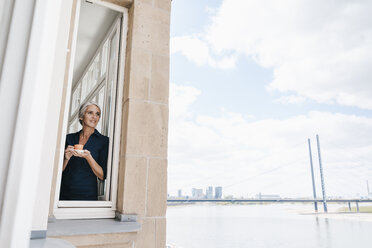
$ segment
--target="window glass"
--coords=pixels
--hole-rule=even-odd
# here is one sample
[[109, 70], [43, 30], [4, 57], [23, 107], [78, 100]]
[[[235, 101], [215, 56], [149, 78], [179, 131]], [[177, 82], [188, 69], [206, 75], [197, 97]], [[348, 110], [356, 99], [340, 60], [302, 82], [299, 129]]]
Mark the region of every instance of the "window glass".
[[104, 106], [104, 101], [105, 91], [105, 87], [102, 87], [99, 92], [98, 97], [97, 103], [101, 106], [102, 109]]
[[104, 101], [105, 87], [102, 87], [99, 91], [95, 99], [96, 99], [95, 101], [101, 108], [101, 119], [97, 126], [97, 130], [101, 133], [103, 133], [102, 127], [104, 122], [106, 122], [104, 116]]
[[[96, 102], [101, 108], [101, 117], [95, 128], [102, 134], [109, 137], [112, 136], [112, 129], [110, 131], [111, 121], [114, 121], [114, 117], [110, 115], [112, 106], [115, 104], [115, 96], [114, 92], [116, 87], [118, 67], [119, 49], [119, 30], [120, 26], [116, 22], [116, 26], [106, 38], [102, 46], [97, 49], [96, 54], [88, 64], [76, 87], [71, 95], [71, 111], [69, 120], [68, 133], [73, 133], [78, 131], [83, 127], [79, 124], [77, 111], [81, 104], [91, 101]], [[111, 166], [107, 165], [107, 178], [101, 181], [97, 178], [98, 200], [107, 201], [110, 199]], [[63, 202], [64, 206], [68, 206], [64, 198]]]
[[[110, 119], [112, 96], [113, 85], [115, 80], [116, 80], [117, 68], [117, 58], [118, 48], [117, 35], [117, 31], [113, 36], [110, 42], [110, 53], [109, 68], [109, 72], [107, 88], [107, 95], [106, 104], [107, 102], [106, 111], [106, 115], [105, 119], [108, 120]], [[105, 133], [109, 135], [110, 129], [110, 125], [105, 125]]]
[[101, 63], [100, 74], [101, 78], [106, 72], [107, 62], [108, 46], [108, 39], [104, 44], [102, 50], [102, 56]]
[[98, 53], [95, 58], [93, 64], [93, 78], [94, 84], [93, 88], [94, 88], [96, 84], [97, 84], [99, 80], [100, 68], [100, 53]]
[[78, 119], [77, 115], [75, 119], [74, 117], [74, 120], [70, 126], [69, 131], [69, 133], [74, 133], [78, 131], [79, 131], [80, 127], [80, 122], [79, 124]]
[[104, 198], [105, 192], [106, 180], [102, 181], [98, 179], [97, 179], [98, 195], [98, 200], [105, 200], [105, 196]]
[[87, 86], [88, 82], [88, 74], [85, 74], [85, 75], [81, 83], [81, 102], [83, 102], [88, 94], [88, 87], [87, 89], [88, 85]]
[[89, 69], [87, 73], [86, 89], [87, 89], [86, 95], [90, 95], [89, 94], [91, 91], [94, 85], [94, 83], [93, 78], [94, 78], [93, 74], [93, 70], [92, 65], [94, 64], [92, 64]]
[[79, 108], [80, 104], [80, 96], [81, 90], [81, 86], [80, 84], [75, 88], [75, 92], [74, 90], [72, 97], [72, 101], [71, 114], [74, 114], [77, 109]]

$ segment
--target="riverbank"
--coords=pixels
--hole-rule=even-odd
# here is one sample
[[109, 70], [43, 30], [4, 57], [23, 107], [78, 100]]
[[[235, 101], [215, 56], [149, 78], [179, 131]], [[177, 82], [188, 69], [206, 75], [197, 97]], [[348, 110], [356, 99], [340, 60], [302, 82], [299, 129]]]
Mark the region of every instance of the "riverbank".
[[320, 207], [318, 212], [314, 212], [314, 209], [310, 209], [302, 210], [298, 211], [298, 214], [305, 215], [313, 215], [321, 218], [330, 219], [342, 220], [363, 221], [372, 222], [372, 206], [360, 206], [359, 208], [359, 212], [358, 212], [356, 207], [352, 207], [350, 212], [348, 207], [333, 205], [327, 205], [332, 207], [328, 209], [328, 213], [324, 213], [321, 207]]
[[183, 206], [190, 205], [194, 205], [197, 203], [191, 202], [168, 202], [167, 205], [167, 207], [172, 206]]
[[372, 222], [372, 213], [364, 213], [346, 212], [334, 212], [330, 213], [300, 213], [303, 215], [313, 215], [317, 217], [327, 219], [344, 220], [355, 221]]
[[[359, 206], [359, 212], [357, 212], [357, 207], [353, 206], [350, 211], [344, 204], [334, 203], [328, 203], [328, 213], [324, 213], [321, 205], [318, 205], [319, 209], [319, 212], [314, 212], [313, 203], [258, 203], [234, 202], [225, 203], [202, 202], [197, 203], [193, 202], [188, 202], [178, 203], [174, 202], [172, 203], [167, 203], [168, 207], [182, 206], [193, 205], [193, 206], [198, 205], [202, 206], [205, 205], [217, 206], [240, 205], [287, 205], [290, 212], [294, 212], [301, 215], [313, 215], [322, 218], [329, 219], [346, 220], [361, 221], [365, 221], [372, 222], [372, 206]], [[300, 205], [303, 207], [300, 211], [296, 206]], [[293, 209], [289, 206], [294, 206], [294, 209]]]

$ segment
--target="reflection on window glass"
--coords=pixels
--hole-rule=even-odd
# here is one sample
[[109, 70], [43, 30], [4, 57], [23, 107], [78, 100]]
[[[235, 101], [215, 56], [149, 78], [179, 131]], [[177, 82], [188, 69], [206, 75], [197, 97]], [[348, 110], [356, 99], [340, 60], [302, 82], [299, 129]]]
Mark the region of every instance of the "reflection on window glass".
[[80, 105], [80, 97], [81, 85], [79, 84], [76, 88], [72, 96], [72, 103], [71, 114], [75, 113], [75, 112]]
[[[110, 118], [111, 107], [112, 91], [114, 80], [116, 80], [117, 62], [117, 54], [118, 50], [117, 43], [117, 33], [115, 33], [111, 40], [110, 58], [109, 65], [109, 75], [107, 89], [107, 104], [106, 108], [107, 114], [107, 120], [111, 119]], [[106, 125], [105, 128], [105, 133], [109, 135], [110, 129], [110, 125]]]
[[97, 179], [98, 195], [98, 200], [104, 200], [105, 188], [106, 184], [106, 180], [104, 181], [100, 181], [102, 180]]
[[70, 126], [69, 131], [69, 133], [73, 133], [79, 131], [79, 124], [77, 116]]
[[93, 88], [96, 85], [99, 79], [99, 74], [100, 66], [99, 68], [100, 58], [100, 52], [95, 58], [93, 64], [93, 78], [94, 84]]
[[99, 105], [101, 108], [101, 120], [97, 126], [97, 130], [103, 134], [104, 134], [102, 128], [102, 124], [103, 126], [106, 121], [106, 120], [104, 116], [104, 87], [102, 87], [99, 91], [97, 96], [96, 97], [96, 101]]
[[88, 72], [87, 88], [87, 94], [88, 96], [94, 86], [95, 82], [94, 81], [94, 73], [92, 64]]
[[82, 83], [81, 96], [81, 101], [83, 102], [87, 96], [88, 94], [88, 74], [85, 74], [84, 78], [83, 79], [81, 85]]
[[93, 99], [93, 100], [95, 103], [99, 103], [98, 104], [101, 108], [101, 116], [100, 120], [97, 125], [96, 128], [101, 134], [102, 132], [102, 126], [104, 122], [103, 113], [104, 115], [103, 110], [103, 106], [100, 102], [99, 100], [99, 96], [96, 92], [96, 94]]
[[103, 46], [102, 51], [101, 68], [100, 72], [101, 70], [100, 76], [102, 77], [106, 72], [107, 61], [108, 47], [108, 39]]
[[[113, 92], [117, 78], [119, 44], [118, 40], [119, 36], [119, 26], [117, 26], [106, 38], [102, 46], [97, 49], [96, 54], [86, 66], [84, 73], [76, 84], [78, 84], [71, 95], [71, 111], [69, 121], [68, 133], [75, 133], [83, 128], [79, 123], [78, 118], [78, 110], [81, 104], [91, 101], [97, 103], [101, 108], [101, 116], [100, 120], [95, 127], [102, 135], [109, 136], [110, 134], [110, 118], [111, 106], [114, 106], [114, 101], [115, 96]], [[106, 186], [109, 185], [109, 181], [97, 179], [98, 195], [98, 200], [108, 200], [109, 196], [106, 191]], [[108, 179], [110, 180], [110, 175], [108, 175]]]
[[103, 108], [104, 107], [103, 104], [104, 106], [104, 101], [105, 87], [102, 87], [99, 92], [98, 99], [98, 101], [97, 101], [99, 105]]

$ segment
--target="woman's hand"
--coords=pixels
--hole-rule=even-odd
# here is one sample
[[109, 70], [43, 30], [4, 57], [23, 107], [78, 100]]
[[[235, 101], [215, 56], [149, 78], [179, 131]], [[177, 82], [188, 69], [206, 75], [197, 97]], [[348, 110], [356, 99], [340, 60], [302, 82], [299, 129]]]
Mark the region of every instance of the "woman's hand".
[[77, 157], [81, 157], [87, 159], [88, 159], [88, 156], [89, 158], [91, 154], [90, 151], [86, 150], [82, 150], [82, 153], [80, 150], [79, 152], [75, 150], [74, 151], [73, 149], [72, 154]]
[[70, 159], [72, 156], [74, 151], [74, 147], [70, 145], [65, 149], [65, 153], [64, 157], [66, 160], [70, 160]]
[[85, 149], [85, 150], [79, 152], [75, 150], [72, 150], [73, 157], [74, 156], [84, 158], [86, 159], [93, 172], [100, 180], [104, 180], [104, 174], [102, 168], [95, 160], [91, 155], [90, 151]]

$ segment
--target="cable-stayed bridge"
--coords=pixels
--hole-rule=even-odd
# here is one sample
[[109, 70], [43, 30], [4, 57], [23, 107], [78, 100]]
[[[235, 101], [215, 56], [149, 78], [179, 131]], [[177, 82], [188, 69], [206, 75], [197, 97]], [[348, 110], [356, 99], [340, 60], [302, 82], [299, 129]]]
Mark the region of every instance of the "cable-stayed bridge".
[[[167, 203], [200, 203], [204, 202], [221, 203], [314, 203], [315, 205], [318, 203], [323, 203], [323, 199], [294, 199], [296, 198], [289, 199], [285, 198], [287, 199], [169, 199], [168, 198]], [[329, 203], [348, 203], [348, 207], [350, 212], [351, 210], [351, 203], [355, 203], [357, 211], [358, 213], [359, 211], [359, 203], [368, 203], [372, 202], [372, 199], [327, 199], [326, 201]], [[314, 210], [317, 211], [317, 208]], [[325, 212], [327, 212], [326, 209]]]
[[[327, 202], [334, 203], [348, 203], [350, 209], [350, 204], [353, 203], [359, 208], [359, 203], [368, 203], [372, 202], [372, 194], [369, 189], [367, 178], [371, 176], [369, 164], [371, 159], [366, 158], [346, 148], [344, 152], [335, 154], [331, 153], [327, 153], [327, 157], [330, 157], [338, 163], [339, 165], [326, 168], [326, 175], [332, 175], [331, 179], [323, 176], [322, 160], [320, 151], [319, 138], [316, 134], [317, 149], [312, 153], [311, 148], [310, 139], [307, 140], [310, 160], [311, 176], [313, 195], [313, 199], [307, 198], [263, 198], [225, 199], [210, 199], [193, 197], [191, 198], [172, 198], [168, 199], [168, 203], [182, 203], [205, 202], [246, 203], [296, 203], [314, 203], [315, 210], [316, 212], [318, 203], [322, 203], [325, 212], [327, 212]], [[298, 161], [292, 162], [281, 162], [276, 166], [261, 170], [244, 178], [230, 182], [230, 184], [222, 185], [224, 189], [229, 188], [262, 178], [265, 176], [278, 172], [283, 169], [287, 169], [299, 165]], [[346, 187], [347, 191], [362, 192], [360, 183], [356, 186], [355, 180], [366, 182], [367, 190], [367, 198], [360, 197], [364, 193], [352, 194], [354, 196], [348, 196], [341, 193], [341, 195], [336, 195], [335, 192], [344, 192]], [[320, 177], [321, 195], [322, 199], [317, 195], [316, 190], [313, 160], [313, 156], [315, 157], [314, 161], [319, 161], [319, 170], [317, 175]], [[297, 176], [293, 176], [290, 180], [308, 177], [309, 171], [301, 170], [301, 177]], [[332, 180], [332, 183], [327, 183], [327, 187], [333, 193], [331, 197], [326, 195], [325, 184], [327, 180]], [[347, 161], [337, 162], [346, 155], [353, 155], [351, 160]], [[200, 179], [206, 181], [213, 179], [215, 175]], [[305, 143], [301, 142], [292, 146], [297, 148]], [[360, 170], [368, 168], [368, 172]], [[366, 178], [361, 180], [361, 174]], [[278, 183], [273, 181], [274, 186]], [[285, 183], [290, 182], [286, 179]], [[295, 156], [302, 154], [293, 154]], [[222, 174], [227, 172], [223, 170]]]

